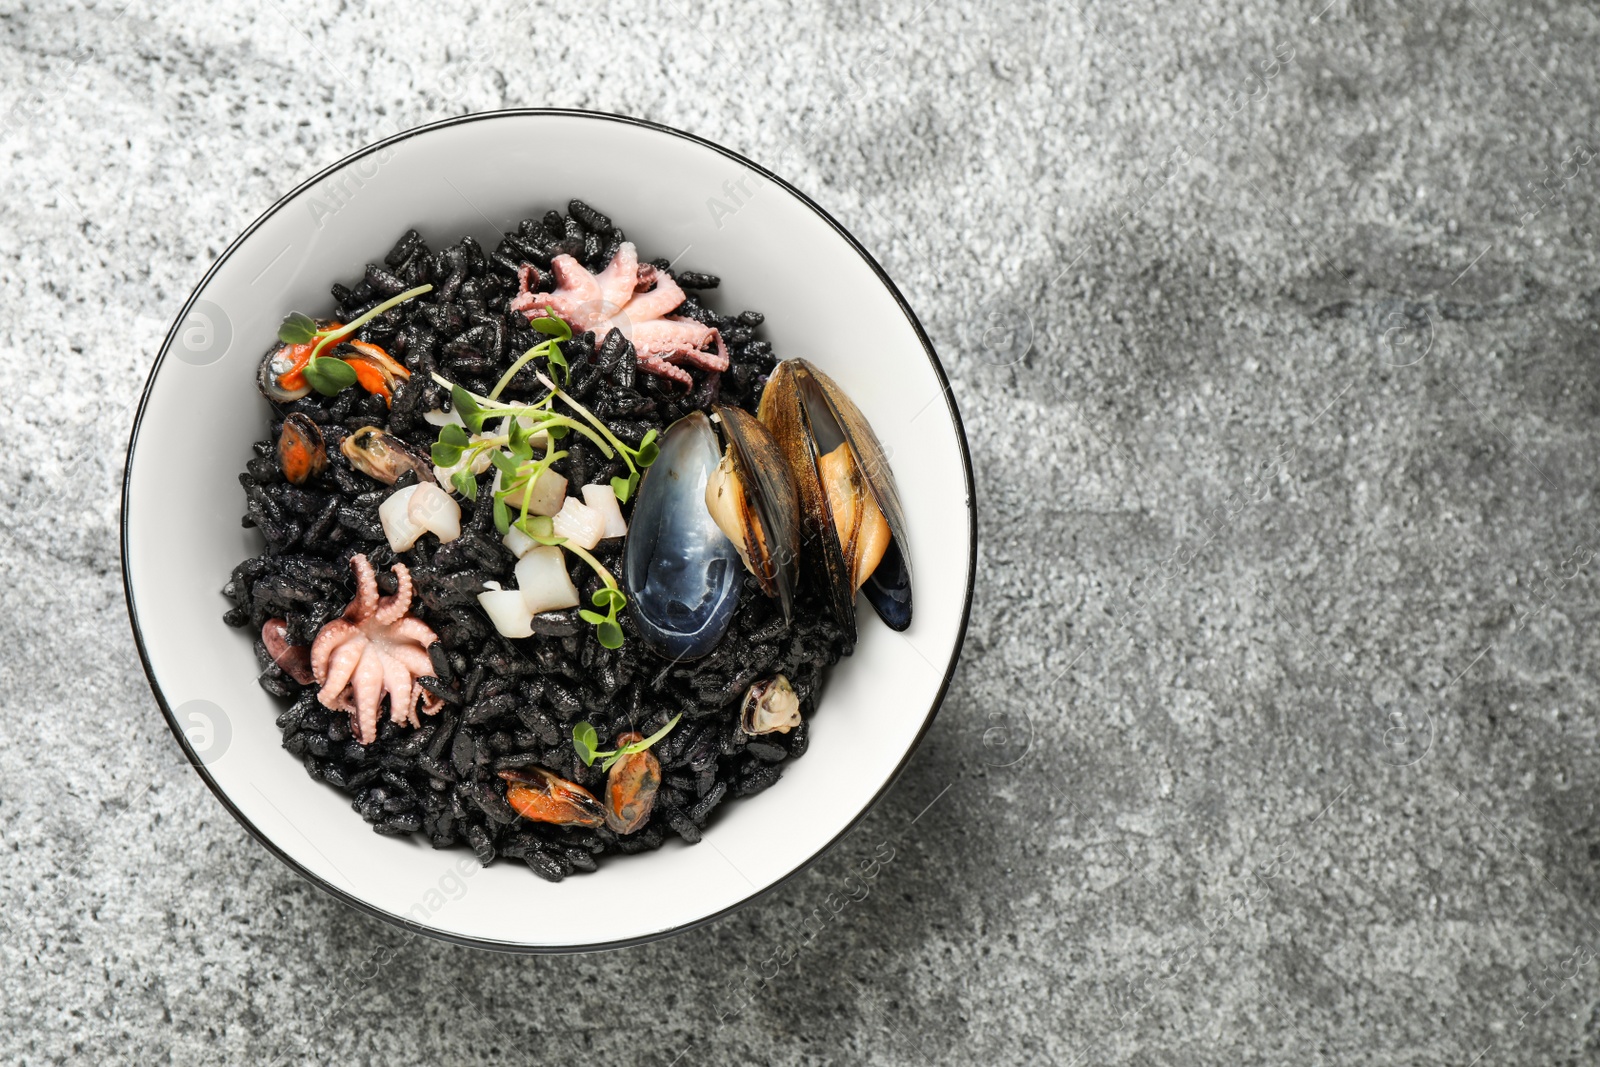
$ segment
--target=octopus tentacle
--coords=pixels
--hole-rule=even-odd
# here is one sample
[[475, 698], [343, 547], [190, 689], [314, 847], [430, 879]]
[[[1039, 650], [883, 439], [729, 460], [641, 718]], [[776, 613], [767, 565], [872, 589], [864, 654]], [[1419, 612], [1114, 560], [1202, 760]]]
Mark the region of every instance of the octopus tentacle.
[[415, 714], [414, 690], [417, 684], [407, 666], [391, 654], [381, 661], [384, 673], [383, 686], [388, 696], [391, 719], [397, 722], [414, 726], [418, 725]]
[[670, 380], [678, 381], [686, 386], [693, 386], [693, 378], [689, 373], [655, 355], [642, 354], [637, 354], [637, 363], [638, 367], [648, 372]]
[[634, 245], [630, 242], [622, 242], [611, 261], [596, 278], [605, 305], [611, 309], [621, 309], [634, 299], [639, 268], [637, 253]]
[[351, 557], [351, 564], [355, 572], [357, 587], [356, 595], [346, 610], [344, 617], [355, 620], [363, 620], [371, 618], [376, 609], [379, 595], [377, 590], [375, 570], [365, 554], [358, 553]]
[[719, 359], [716, 353], [690, 348], [682, 348], [662, 357], [675, 364], [688, 364], [717, 373], [727, 371], [729, 364], [726, 359]]
[[659, 273], [656, 286], [648, 292], [635, 294], [627, 306], [627, 311], [636, 322], [643, 322], [661, 318], [677, 308], [684, 302], [685, 293], [670, 275]]
[[339, 644], [327, 666], [327, 673], [322, 678], [323, 683], [318, 699], [328, 707], [337, 707], [335, 703], [351, 680], [370, 644], [365, 635], [357, 633]]
[[423, 621], [413, 616], [408, 616], [390, 625], [388, 632], [391, 638], [411, 641], [425, 648], [437, 640], [437, 636]]
[[378, 600], [372, 619], [381, 625], [389, 625], [404, 617], [409, 610], [413, 595], [413, 584], [406, 564], [396, 562], [390, 569], [397, 579], [397, 590], [394, 596]]
[[341, 617], [330, 621], [321, 628], [314, 639], [311, 650], [311, 664], [314, 678], [319, 681], [325, 680], [329, 658], [335, 649], [352, 635], [359, 632], [352, 624]]
[[417, 677], [434, 675], [432, 663], [425, 651], [409, 643], [394, 646], [388, 649], [386, 654], [392, 659], [403, 665], [410, 674]]
[[436, 715], [443, 705], [443, 699], [430, 693], [418, 683], [414, 687], [410, 706], [418, 707], [422, 714]]
[[384, 679], [384, 670], [380, 655], [370, 643], [363, 652], [359, 663], [351, 679], [351, 687], [354, 704], [358, 737], [361, 744], [370, 744], [375, 740], [377, 725], [380, 716]]

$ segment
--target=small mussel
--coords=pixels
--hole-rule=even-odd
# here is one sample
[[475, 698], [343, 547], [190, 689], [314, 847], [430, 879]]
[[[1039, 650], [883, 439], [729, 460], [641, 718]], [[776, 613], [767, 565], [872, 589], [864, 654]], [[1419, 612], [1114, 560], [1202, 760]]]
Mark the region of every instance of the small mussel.
[[736, 611], [744, 561], [765, 590], [789, 610], [798, 549], [797, 498], [785, 464], [765, 429], [743, 412], [717, 408], [717, 422], [696, 411], [673, 423], [661, 437], [659, 456], [647, 472], [638, 491], [624, 556], [623, 575], [631, 613], [645, 641], [660, 654], [677, 661], [696, 659], [710, 652], [721, 640]]
[[286, 479], [293, 485], [301, 485], [326, 469], [328, 461], [324, 439], [318, 426], [305, 414], [296, 412], [286, 416], [279, 436], [277, 449], [280, 466]]
[[341, 443], [340, 450], [356, 469], [385, 484], [392, 485], [407, 471], [415, 471], [420, 481], [434, 483], [431, 459], [418, 454], [399, 438], [371, 425], [358, 428]]
[[813, 558], [836, 616], [854, 633], [853, 599], [859, 588], [886, 624], [897, 631], [909, 628], [912, 615], [912, 580], [902, 507], [883, 448], [861, 411], [828, 375], [801, 358], [779, 362], [768, 380], [759, 405], [759, 420], [768, 427], [787, 460], [798, 494], [807, 550]]
[[308, 344], [291, 345], [280, 343], [267, 352], [258, 369], [258, 386], [265, 397], [273, 402], [286, 403], [304, 397], [313, 390], [301, 371], [308, 359], [312, 346]]
[[800, 701], [788, 678], [781, 674], [759, 681], [750, 686], [741, 709], [741, 727], [747, 735], [758, 735], [776, 732], [787, 733], [801, 724]]
[[566, 826], [598, 827], [605, 824], [607, 813], [601, 802], [585, 789], [540, 767], [534, 766], [523, 769], [501, 771], [499, 776], [508, 783], [506, 801], [518, 815], [531, 821]]
[[[649, 749], [621, 756], [609, 771], [605, 792], [605, 819], [608, 827], [620, 834], [630, 834], [642, 828], [648, 820], [662, 779], [662, 771], [657, 758]], [[615, 744], [618, 749], [644, 739], [643, 735], [631, 731], [616, 737]]]
[[[304, 397], [313, 390], [302, 372], [315, 346], [313, 342], [290, 344], [279, 342], [267, 351], [258, 369], [258, 386], [265, 397], [274, 402], [285, 403]], [[318, 320], [315, 325], [319, 331], [338, 329], [343, 325], [336, 321]]]
[[393, 394], [399, 383], [409, 378], [410, 372], [402, 365], [398, 363], [381, 347], [365, 342], [351, 340], [339, 345], [333, 355], [350, 365], [356, 374], [358, 384], [369, 393], [383, 397], [385, 402], [392, 405]]

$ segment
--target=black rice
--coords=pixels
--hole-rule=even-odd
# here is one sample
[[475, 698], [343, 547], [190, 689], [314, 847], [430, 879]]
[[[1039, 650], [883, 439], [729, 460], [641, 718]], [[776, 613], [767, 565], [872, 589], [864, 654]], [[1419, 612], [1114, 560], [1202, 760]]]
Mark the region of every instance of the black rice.
[[[257, 635], [262, 687], [287, 702], [278, 720], [284, 746], [315, 778], [349, 794], [355, 811], [382, 835], [424, 834], [434, 847], [470, 847], [484, 865], [505, 856], [549, 881], [597, 868], [597, 856], [653, 850], [674, 835], [694, 844], [723, 802], [767, 790], [806, 748], [809, 728], [751, 738], [737, 726], [742, 696], [753, 681], [780, 672], [790, 677], [809, 720], [826, 668], [851, 651], [850, 640], [813, 589], [803, 589], [790, 626], [747, 576], [734, 623], [719, 648], [693, 664], [670, 663], [649, 651], [624, 613], [625, 646], [609, 652], [572, 610], [538, 617], [534, 637], [513, 641], [497, 634], [475, 601], [486, 580], [508, 581], [515, 559], [499, 540], [485, 490], [479, 507], [463, 500], [463, 536], [443, 546], [430, 535], [398, 555], [388, 547], [376, 510], [391, 490], [352, 467], [336, 446], [355, 427], [379, 424], [426, 454], [437, 432], [420, 414], [446, 406], [448, 393], [430, 377], [435, 372], [484, 394], [516, 357], [539, 340], [521, 314], [507, 311], [524, 263], [539, 268], [540, 288], [550, 288], [550, 258], [566, 252], [601, 270], [623, 239], [609, 217], [575, 199], [566, 212], [527, 218], [491, 252], [470, 237], [435, 251], [412, 229], [351, 285], [333, 284], [331, 316], [348, 322], [405, 288], [431, 282], [434, 290], [378, 317], [359, 330], [358, 339], [380, 345], [412, 372], [388, 406], [357, 388], [274, 406], [267, 439], [257, 444], [240, 477], [245, 497], [244, 525], [260, 531], [266, 550], [237, 565], [222, 591], [231, 604], [224, 621], [258, 635], [267, 619], [284, 618], [290, 643], [309, 644], [323, 624], [342, 613], [354, 593], [350, 557], [364, 552], [382, 576], [397, 559], [409, 566], [415, 585], [414, 610], [440, 637], [429, 653], [438, 677], [422, 680], [445, 704], [414, 729], [383, 720], [370, 746], [353, 740], [347, 714], [322, 707], [315, 692], [272, 663]], [[728, 344], [731, 366], [720, 375], [693, 368], [690, 388], [637, 371], [632, 345], [619, 332], [598, 340], [584, 333], [561, 346], [572, 371], [569, 390], [631, 444], [694, 410], [720, 402], [754, 410], [775, 359], [769, 343], [754, 336], [763, 316], [751, 310], [726, 318], [697, 296], [719, 284], [712, 275], [676, 272], [687, 299], [675, 313], [718, 328]], [[531, 823], [511, 811], [498, 771], [538, 766], [601, 794], [606, 776], [578, 759], [569, 730], [580, 718], [593, 724], [603, 749], [624, 732], [653, 733], [681, 712], [680, 724], [656, 746], [664, 780], [648, 823], [632, 834]], [[283, 479], [274, 448], [284, 417], [297, 411], [316, 421], [328, 444], [328, 470], [299, 488]], [[555, 469], [576, 486], [627, 473], [583, 439], [570, 440]], [[510, 401], [539, 399], [543, 392], [530, 368], [515, 377], [502, 395]], [[570, 574], [586, 603], [600, 582], [574, 558]], [[621, 544], [603, 541], [594, 555], [619, 574]]]

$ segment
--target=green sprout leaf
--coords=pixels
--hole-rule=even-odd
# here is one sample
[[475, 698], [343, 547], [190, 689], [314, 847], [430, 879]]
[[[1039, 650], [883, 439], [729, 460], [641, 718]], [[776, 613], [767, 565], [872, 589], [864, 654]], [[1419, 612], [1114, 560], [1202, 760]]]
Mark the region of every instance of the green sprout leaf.
[[559, 373], [554, 374], [563, 386], [570, 381], [570, 365], [556, 343], [551, 342], [548, 349], [548, 362], [554, 373], [556, 368], [559, 368]]
[[452, 485], [465, 497], [469, 500], [475, 501], [477, 497], [477, 479], [470, 471], [465, 469], [455, 473], [451, 479]]
[[626, 606], [626, 596], [618, 589], [603, 586], [595, 591], [592, 596], [592, 602], [595, 606], [616, 612]]
[[506, 453], [496, 450], [489, 453], [491, 463], [504, 474], [507, 481], [516, 477], [520, 469], [520, 464]]
[[596, 633], [599, 643], [608, 650], [614, 650], [621, 647], [624, 643], [624, 635], [619, 624], [612, 620], [607, 620], [596, 626]]
[[637, 452], [637, 462], [641, 468], [649, 468], [659, 456], [659, 446], [654, 439], [655, 431], [651, 430], [644, 438]]
[[471, 443], [463, 427], [451, 422], [442, 428], [437, 442], [430, 449], [434, 463], [441, 467], [451, 467], [460, 461], [464, 449]]
[[279, 340], [287, 344], [304, 344], [310, 342], [317, 334], [316, 324], [310, 317], [298, 312], [291, 312], [283, 321], [278, 330]]
[[340, 359], [320, 357], [309, 361], [303, 369], [306, 380], [320, 393], [326, 396], [333, 396], [348, 387], [355, 384], [357, 380], [355, 370], [347, 363]]
[[592, 766], [597, 754], [598, 737], [596, 731], [592, 725], [586, 721], [581, 721], [573, 726], [572, 735], [574, 747], [580, 759], [588, 766]]
[[497, 531], [503, 535], [508, 532], [511, 526], [511, 519], [510, 512], [503, 497], [499, 494], [495, 494], [493, 505], [493, 515]]
[[524, 463], [530, 460], [533, 454], [532, 431], [523, 425], [521, 418], [513, 417], [508, 420], [509, 453], [512, 459], [519, 463]]
[[579, 614], [580, 618], [592, 625], [598, 626], [609, 621], [608, 616], [585, 609], [580, 609]]
[[481, 433], [485, 416], [474, 398], [462, 387], [455, 385], [451, 389], [452, 408], [457, 412], [468, 429], [475, 433]]
[[541, 333], [552, 336], [558, 340], [569, 340], [573, 335], [567, 323], [557, 317], [546, 317], [532, 320], [529, 324], [531, 328]]

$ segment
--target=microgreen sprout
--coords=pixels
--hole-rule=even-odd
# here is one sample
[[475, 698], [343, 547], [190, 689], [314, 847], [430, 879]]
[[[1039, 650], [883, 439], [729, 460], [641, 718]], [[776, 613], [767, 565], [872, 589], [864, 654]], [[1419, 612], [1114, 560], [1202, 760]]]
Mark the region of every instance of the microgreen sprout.
[[[536, 378], [550, 391], [532, 404], [501, 401], [498, 396], [522, 368], [536, 358], [545, 358], [556, 375], [564, 379], [567, 366], [558, 345], [572, 336], [569, 327], [559, 319], [535, 319], [533, 325], [548, 337], [513, 363], [487, 397], [479, 396], [435, 373], [434, 380], [451, 390], [451, 406], [462, 422], [445, 424], [430, 452], [434, 463], [442, 468], [459, 468], [450, 478], [452, 486], [469, 499], [477, 500], [477, 482], [470, 470], [479, 456], [486, 455], [499, 474], [491, 503], [496, 527], [503, 535], [514, 526], [539, 544], [561, 546], [584, 561], [605, 584], [590, 597], [594, 610], [580, 609], [580, 617], [595, 627], [597, 639], [605, 649], [621, 648], [625, 637], [617, 617], [628, 601], [611, 572], [588, 551], [554, 534], [550, 517], [529, 514], [538, 481], [567, 453], [555, 444], [573, 432], [587, 439], [609, 460], [620, 455], [629, 470], [627, 476], [610, 479], [619, 503], [626, 503], [636, 491], [643, 473], [659, 456], [656, 430], [647, 431], [636, 449], [623, 443], [603, 422], [541, 371]], [[557, 399], [576, 416], [555, 409]], [[500, 420], [497, 428], [485, 430], [491, 420]]]
[[491, 400], [496, 400], [515, 377], [528, 363], [537, 358], [545, 358], [555, 374], [558, 367], [563, 382], [570, 380], [570, 368], [558, 344], [571, 339], [572, 333], [569, 325], [559, 318], [546, 317], [532, 320], [529, 325], [535, 330], [547, 335], [547, 340], [531, 348], [511, 364], [487, 396]]
[[322, 351], [330, 345], [335, 345], [350, 336], [372, 319], [409, 300], [432, 290], [432, 284], [425, 284], [401, 293], [382, 303], [345, 325], [319, 329], [315, 321], [300, 312], [291, 312], [280, 325], [277, 338], [286, 345], [313, 345], [306, 363], [300, 369], [309, 385], [324, 395], [332, 396], [357, 382], [355, 369], [342, 359], [321, 356]]
[[609, 771], [614, 764], [624, 756], [646, 751], [667, 735], [682, 718], [681, 713], [676, 715], [660, 730], [649, 737], [623, 746], [615, 750], [597, 750], [598, 736], [594, 727], [585, 720], [575, 724], [572, 731], [574, 749], [586, 766], [592, 766], [597, 758], [602, 759], [601, 771]]

